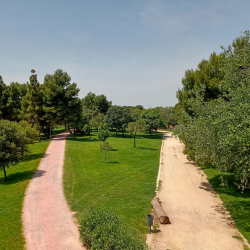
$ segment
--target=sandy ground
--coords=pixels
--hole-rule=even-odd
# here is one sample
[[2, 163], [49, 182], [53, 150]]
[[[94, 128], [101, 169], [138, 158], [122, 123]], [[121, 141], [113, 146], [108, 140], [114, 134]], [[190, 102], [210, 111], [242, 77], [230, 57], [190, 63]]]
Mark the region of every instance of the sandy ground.
[[27, 250], [75, 250], [84, 249], [79, 239], [79, 235], [77, 227], [65, 199], [63, 191], [62, 178], [65, 147], [67, 133], [63, 133], [55, 137], [54, 137], [49, 146], [44, 157], [41, 161], [39, 167], [30, 183], [26, 192], [23, 209], [23, 218], [24, 233], [26, 240], [26, 246]]
[[232, 237], [240, 234], [235, 227], [230, 215], [222, 205], [222, 202], [218, 196], [213, 190], [207, 180], [203, 172], [196, 166], [187, 160], [186, 156], [182, 153], [184, 146], [179, 140], [171, 137], [171, 133], [167, 132], [164, 136], [161, 155], [161, 161], [159, 175], [161, 189], [157, 194], [160, 199], [163, 208], [170, 218], [171, 224], [164, 225], [160, 225], [159, 232], [151, 234], [151, 246], [153, 250], [240, 250], [244, 248], [242, 242]]

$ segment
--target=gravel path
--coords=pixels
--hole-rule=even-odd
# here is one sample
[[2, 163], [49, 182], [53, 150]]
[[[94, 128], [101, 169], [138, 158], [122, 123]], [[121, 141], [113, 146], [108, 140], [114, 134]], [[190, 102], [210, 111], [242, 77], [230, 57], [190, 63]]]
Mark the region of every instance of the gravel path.
[[23, 217], [24, 233], [26, 240], [26, 246], [27, 250], [75, 250], [84, 249], [79, 239], [79, 235], [77, 227], [65, 199], [63, 191], [62, 178], [65, 148], [67, 133], [63, 133], [53, 138], [35, 174], [28, 187], [24, 201], [23, 212]]
[[208, 182], [206, 177], [200, 169], [192, 163], [188, 161], [186, 157], [183, 153], [184, 146], [178, 139], [172, 138], [170, 133], [165, 133], [162, 148], [161, 158], [160, 173], [161, 187], [158, 193], [163, 208], [170, 218], [171, 224], [164, 225], [160, 225], [159, 232], [152, 235], [151, 244], [152, 250], [240, 250], [244, 248], [242, 242], [232, 237], [239, 234], [235, 227], [230, 215], [222, 205], [222, 202], [218, 196], [213, 190]]

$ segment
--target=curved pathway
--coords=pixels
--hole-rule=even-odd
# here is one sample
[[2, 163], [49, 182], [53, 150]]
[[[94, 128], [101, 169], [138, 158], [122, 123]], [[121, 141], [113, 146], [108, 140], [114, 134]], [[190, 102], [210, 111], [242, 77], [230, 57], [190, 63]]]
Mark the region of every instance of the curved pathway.
[[67, 133], [66, 132], [54, 137], [53, 138], [44, 156], [41, 161], [38, 169], [29, 184], [24, 201], [23, 212], [23, 218], [24, 233], [26, 240], [26, 246], [27, 250], [77, 250], [84, 249], [79, 239], [79, 235], [78, 230], [64, 196], [62, 180], [64, 156]]
[[184, 145], [178, 140], [171, 137], [171, 133], [165, 131], [162, 147], [159, 177], [161, 184], [160, 190], [157, 194], [160, 199], [163, 208], [170, 218], [171, 224], [164, 225], [160, 225], [160, 232], [152, 234], [151, 245], [153, 250], [207, 250], [242, 250], [243, 246], [242, 242], [232, 237], [240, 234], [235, 227], [230, 215], [223, 206], [222, 202], [218, 196], [213, 190], [206, 177], [200, 169], [192, 163], [188, 161], [183, 152]]

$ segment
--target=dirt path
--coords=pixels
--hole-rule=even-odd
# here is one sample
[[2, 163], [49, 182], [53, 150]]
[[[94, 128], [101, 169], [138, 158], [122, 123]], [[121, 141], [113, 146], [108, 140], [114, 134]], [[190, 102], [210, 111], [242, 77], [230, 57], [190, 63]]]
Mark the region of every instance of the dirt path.
[[65, 199], [63, 191], [62, 179], [64, 156], [67, 133], [63, 133], [53, 138], [48, 148], [44, 157], [41, 161], [39, 167], [30, 183], [25, 196], [23, 211], [23, 217], [24, 233], [26, 240], [26, 246], [27, 250], [75, 250], [84, 249], [79, 239], [79, 235], [77, 227], [74, 221]]
[[243, 244], [238, 240], [232, 237], [239, 233], [234, 227], [229, 214], [222, 205], [222, 201], [219, 198], [213, 191], [204, 174], [199, 168], [192, 163], [188, 161], [186, 157], [183, 153], [183, 144], [176, 139], [171, 137], [171, 133], [167, 132], [164, 137], [161, 156], [160, 179], [161, 187], [158, 196], [162, 203], [163, 208], [167, 213], [172, 224], [160, 225], [160, 232], [152, 234], [151, 246], [153, 250], [239, 250], [243, 249]]

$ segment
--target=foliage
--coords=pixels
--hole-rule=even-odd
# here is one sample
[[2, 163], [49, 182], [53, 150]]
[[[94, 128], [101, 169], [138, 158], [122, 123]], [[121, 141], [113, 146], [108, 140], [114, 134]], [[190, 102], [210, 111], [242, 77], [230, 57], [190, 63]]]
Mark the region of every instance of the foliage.
[[122, 130], [123, 136], [125, 131], [125, 130], [128, 125], [128, 123], [133, 121], [130, 108], [125, 106], [123, 107], [114, 105], [109, 108], [105, 117], [105, 120], [109, 127], [112, 128], [116, 128], [116, 132], [118, 130]]
[[29, 144], [34, 143], [35, 140], [37, 140], [39, 135], [36, 129], [32, 128], [31, 124], [30, 124], [26, 121], [20, 121], [19, 124], [25, 131], [26, 135], [28, 138], [28, 142]]
[[20, 84], [16, 82], [12, 82], [9, 86], [5, 85], [0, 75], [0, 119], [6, 119], [8, 120], [17, 121], [21, 120], [21, 103], [22, 97], [26, 95], [27, 91], [27, 84]]
[[101, 249], [106, 250], [119, 249], [128, 250], [132, 249], [137, 250], [146, 250], [147, 248], [145, 243], [140, 239], [131, 233], [129, 229], [125, 227], [116, 214], [112, 211], [106, 211], [102, 209], [98, 210], [91, 209], [88, 215], [84, 219], [81, 223], [80, 228], [80, 236], [85, 245], [88, 249], [95, 250], [99, 250]]
[[104, 122], [104, 116], [103, 114], [98, 111], [100, 110], [95, 110], [94, 112], [93, 110], [91, 117], [92, 117], [89, 123], [90, 126], [93, 127], [97, 127], [97, 129], [100, 125], [101, 127]]
[[32, 75], [30, 77], [30, 81], [27, 85], [28, 90], [26, 94], [22, 99], [22, 104], [21, 102], [23, 114], [26, 120], [28, 120], [35, 128], [39, 129], [40, 126], [42, 121], [41, 122], [41, 118], [44, 114], [44, 111], [42, 110], [43, 104], [43, 97], [41, 92], [40, 91], [40, 84], [37, 79], [37, 75], [35, 74], [35, 70], [31, 70]]
[[98, 131], [98, 135], [97, 133], [98, 140], [104, 141], [103, 142], [107, 140], [107, 139], [110, 135], [109, 128], [108, 130], [107, 124], [103, 124], [102, 126], [99, 126]]
[[[224, 73], [223, 79], [217, 87], [222, 94], [218, 98], [208, 101], [206, 95], [207, 88], [206, 85], [200, 84], [196, 91], [192, 91], [192, 97], [189, 99], [188, 104], [193, 113], [185, 112], [181, 115], [180, 120], [181, 124], [176, 127], [174, 133], [179, 136], [185, 145], [184, 153], [188, 154], [189, 159], [194, 160], [200, 165], [212, 164], [221, 171], [221, 185], [227, 185], [227, 180], [228, 176], [232, 176], [238, 188], [244, 191], [245, 188], [250, 188], [250, 163], [249, 159], [250, 151], [250, 119], [249, 121], [250, 113], [250, 43], [242, 43], [245, 45], [240, 49], [234, 49], [230, 46], [224, 50], [224, 57], [222, 69]], [[241, 40], [248, 41], [249, 34], [246, 32], [246, 38]]]
[[85, 124], [82, 129], [83, 134], [89, 135], [90, 133], [90, 126], [87, 124]]
[[105, 162], [106, 164], [107, 152], [107, 151], [111, 151], [112, 150], [112, 146], [108, 143], [110, 142], [106, 142], [104, 140], [102, 144], [100, 144], [100, 149], [103, 153], [104, 150], [105, 154]]
[[217, 98], [222, 95], [220, 88], [219, 82], [223, 79], [224, 75], [224, 71], [222, 67], [223, 65], [223, 61], [225, 57], [224, 52], [217, 55], [214, 51], [210, 56], [209, 60], [203, 60], [198, 64], [198, 68], [195, 70], [192, 69], [185, 72], [185, 76], [182, 80], [183, 88], [177, 91], [177, 97], [179, 101], [176, 107], [176, 112], [180, 114], [185, 111], [190, 115], [194, 114], [193, 113], [192, 107], [189, 103], [190, 98], [194, 97], [194, 91], [198, 90], [201, 84], [205, 85], [205, 89], [204, 98], [205, 101], [209, 101]]
[[87, 109], [93, 110], [99, 110], [102, 114], [106, 114], [107, 111], [110, 106], [111, 106], [112, 102], [107, 100], [107, 97], [104, 95], [97, 95], [93, 94], [95, 93], [89, 92], [82, 100], [83, 107]]
[[29, 121], [35, 128], [40, 130], [49, 136], [50, 128], [58, 124], [63, 124], [67, 127], [67, 124], [74, 129], [79, 127], [82, 121], [82, 104], [81, 99], [77, 98], [79, 91], [77, 87], [76, 83], [70, 83], [71, 79], [69, 75], [65, 72], [59, 69], [51, 75], [47, 74], [44, 79], [44, 83], [40, 84], [37, 79], [37, 75], [36, 75], [34, 70], [32, 70], [32, 74], [30, 78], [30, 82], [28, 85], [28, 91], [26, 95], [22, 98], [22, 111], [25, 119]]
[[145, 120], [141, 119], [135, 122], [131, 122], [129, 123], [127, 129], [126, 127], [126, 131], [131, 133], [134, 137], [134, 147], [136, 147], [136, 136], [137, 132], [144, 132], [146, 129], [146, 124]]
[[47, 121], [51, 124], [58, 123], [58, 124], [77, 123], [81, 117], [82, 111], [82, 107], [81, 100], [77, 98], [80, 89], [78, 88], [76, 83], [70, 83], [71, 77], [67, 73], [60, 69], [57, 69], [52, 76], [48, 74], [44, 77], [44, 84], [40, 87], [43, 94], [43, 102], [44, 100], [43, 109], [45, 112], [43, 119]]
[[0, 123], [0, 169], [4, 170], [5, 180], [7, 180], [6, 167], [9, 168], [9, 166], [15, 164], [28, 153], [28, 144], [33, 142], [35, 136], [39, 135], [33, 130], [31, 128], [28, 124], [23, 123], [20, 126], [17, 122], [13, 122], [5, 120], [1, 120]]
[[160, 124], [160, 122], [159, 115], [156, 114], [152, 112], [150, 112], [142, 114], [142, 119], [145, 120], [146, 125], [147, 127], [147, 131], [151, 134], [152, 134], [152, 130], [157, 130]]

